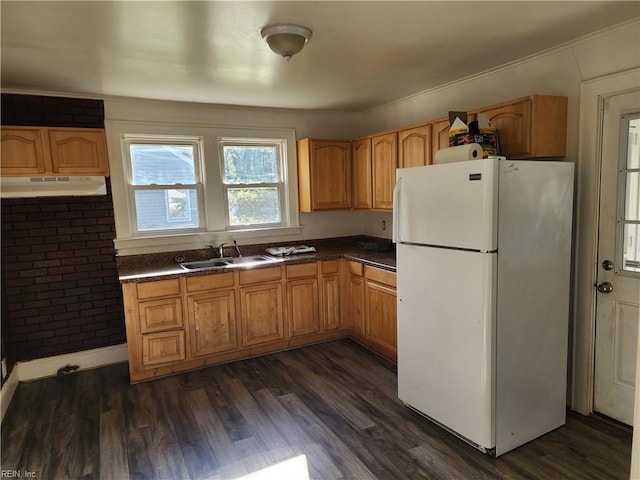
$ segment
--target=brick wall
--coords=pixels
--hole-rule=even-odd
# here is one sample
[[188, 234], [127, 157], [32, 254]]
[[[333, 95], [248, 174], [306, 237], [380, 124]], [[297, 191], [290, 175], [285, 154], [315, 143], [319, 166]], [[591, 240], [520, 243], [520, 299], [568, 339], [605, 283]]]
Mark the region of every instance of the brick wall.
[[113, 240], [115, 232], [111, 194], [104, 196], [2, 199], [2, 271], [3, 293], [6, 301], [7, 325], [9, 343], [6, 347], [13, 361], [19, 361], [122, 343], [125, 339], [122, 296], [116, 268]]
[[104, 104], [102, 100], [28, 95], [2, 93], [1, 98], [1, 113], [3, 125], [35, 126], [67, 127], [104, 128]]
[[[114, 252], [115, 224], [110, 184], [107, 180], [107, 196], [53, 197], [1, 200], [2, 322], [2, 348], [11, 367], [15, 362], [126, 342], [121, 288], [119, 284]], [[2, 125], [60, 126], [100, 128], [104, 127], [104, 109], [102, 100], [8, 94], [2, 93], [1, 98]]]

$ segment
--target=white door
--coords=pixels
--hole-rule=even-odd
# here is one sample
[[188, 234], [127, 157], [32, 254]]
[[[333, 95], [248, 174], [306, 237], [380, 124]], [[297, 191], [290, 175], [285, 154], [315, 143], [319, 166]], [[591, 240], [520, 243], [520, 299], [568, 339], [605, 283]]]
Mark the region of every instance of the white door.
[[628, 424], [633, 425], [636, 360], [636, 341], [638, 332], [640, 293], [640, 90], [611, 97], [606, 100], [603, 125], [601, 188], [596, 312], [594, 410]]

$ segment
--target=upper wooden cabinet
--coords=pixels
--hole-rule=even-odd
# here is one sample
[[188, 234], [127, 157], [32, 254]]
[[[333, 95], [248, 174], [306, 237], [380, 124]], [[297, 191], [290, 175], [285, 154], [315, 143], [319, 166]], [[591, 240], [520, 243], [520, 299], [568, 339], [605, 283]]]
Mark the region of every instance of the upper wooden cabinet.
[[372, 136], [373, 195], [373, 208], [377, 210], [392, 210], [393, 204], [393, 189], [395, 185], [395, 179], [397, 164], [397, 131], [383, 134]]
[[432, 134], [432, 158], [435, 163], [435, 156], [437, 151], [444, 148], [449, 148], [449, 135], [450, 123], [448, 118], [444, 118], [433, 121], [431, 124]]
[[109, 167], [104, 129], [53, 128], [35, 127], [2, 127], [1, 144], [1, 171], [3, 176], [26, 176], [39, 175], [43, 176], [66, 175], [109, 175]]
[[432, 164], [431, 125], [427, 124], [419, 126], [398, 131], [398, 164], [399, 168], [404, 168], [428, 165]]
[[322, 210], [343, 209], [351, 208], [351, 141], [319, 140], [306, 138], [297, 141], [299, 205], [301, 212], [309, 212]]
[[2, 128], [1, 135], [1, 172], [3, 176], [14, 175], [43, 175], [47, 172], [52, 171], [50, 155], [48, 153], [48, 145], [46, 135], [43, 129], [38, 128], [18, 127]]
[[567, 98], [559, 96], [533, 95], [474, 111], [474, 113], [484, 113], [498, 132], [498, 138], [500, 146], [500, 155], [515, 159], [555, 157], [564, 157], [566, 152], [566, 136]]
[[372, 158], [371, 145], [372, 139], [369, 137], [356, 140], [352, 142], [353, 182], [353, 209], [370, 209], [373, 207], [372, 184]]

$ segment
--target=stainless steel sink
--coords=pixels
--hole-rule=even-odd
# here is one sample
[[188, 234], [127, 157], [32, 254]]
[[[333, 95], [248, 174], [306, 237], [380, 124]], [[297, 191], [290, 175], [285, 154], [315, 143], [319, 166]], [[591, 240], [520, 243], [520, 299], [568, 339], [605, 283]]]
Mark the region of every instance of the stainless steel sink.
[[251, 255], [253, 256], [213, 258], [208, 260], [185, 262], [179, 262], [179, 265], [186, 270], [223, 269], [237, 267], [249, 267], [270, 262], [279, 262], [283, 260], [276, 258], [263, 255]]
[[194, 270], [207, 269], [222, 268], [226, 267], [230, 264], [228, 262], [222, 259], [212, 259], [208, 260], [197, 261], [185, 262], [178, 263], [181, 267], [187, 270]]
[[235, 257], [229, 259], [229, 263], [233, 265], [239, 265], [246, 266], [250, 264], [269, 262], [276, 262], [281, 260], [279, 259], [263, 255], [251, 255], [253, 256]]

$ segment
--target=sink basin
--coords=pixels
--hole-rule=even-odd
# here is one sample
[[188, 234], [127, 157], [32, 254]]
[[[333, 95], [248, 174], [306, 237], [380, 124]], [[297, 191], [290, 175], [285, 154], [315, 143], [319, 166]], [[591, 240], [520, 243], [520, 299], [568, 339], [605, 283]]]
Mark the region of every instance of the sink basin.
[[215, 268], [223, 268], [229, 265], [228, 261], [221, 259], [211, 259], [209, 260], [185, 262], [178, 263], [181, 267], [187, 270], [212, 269]]
[[269, 262], [275, 262], [279, 261], [279, 259], [262, 255], [252, 255], [254, 256], [237, 257], [233, 257], [228, 260], [230, 264], [235, 265], [241, 265], [245, 266], [249, 264]]
[[247, 267], [270, 262], [278, 262], [282, 260], [280, 259], [263, 255], [251, 255], [253, 256], [237, 257], [232, 257], [214, 258], [207, 260], [184, 262], [180, 262], [179, 265], [183, 268], [187, 270], [220, 269], [238, 267]]

